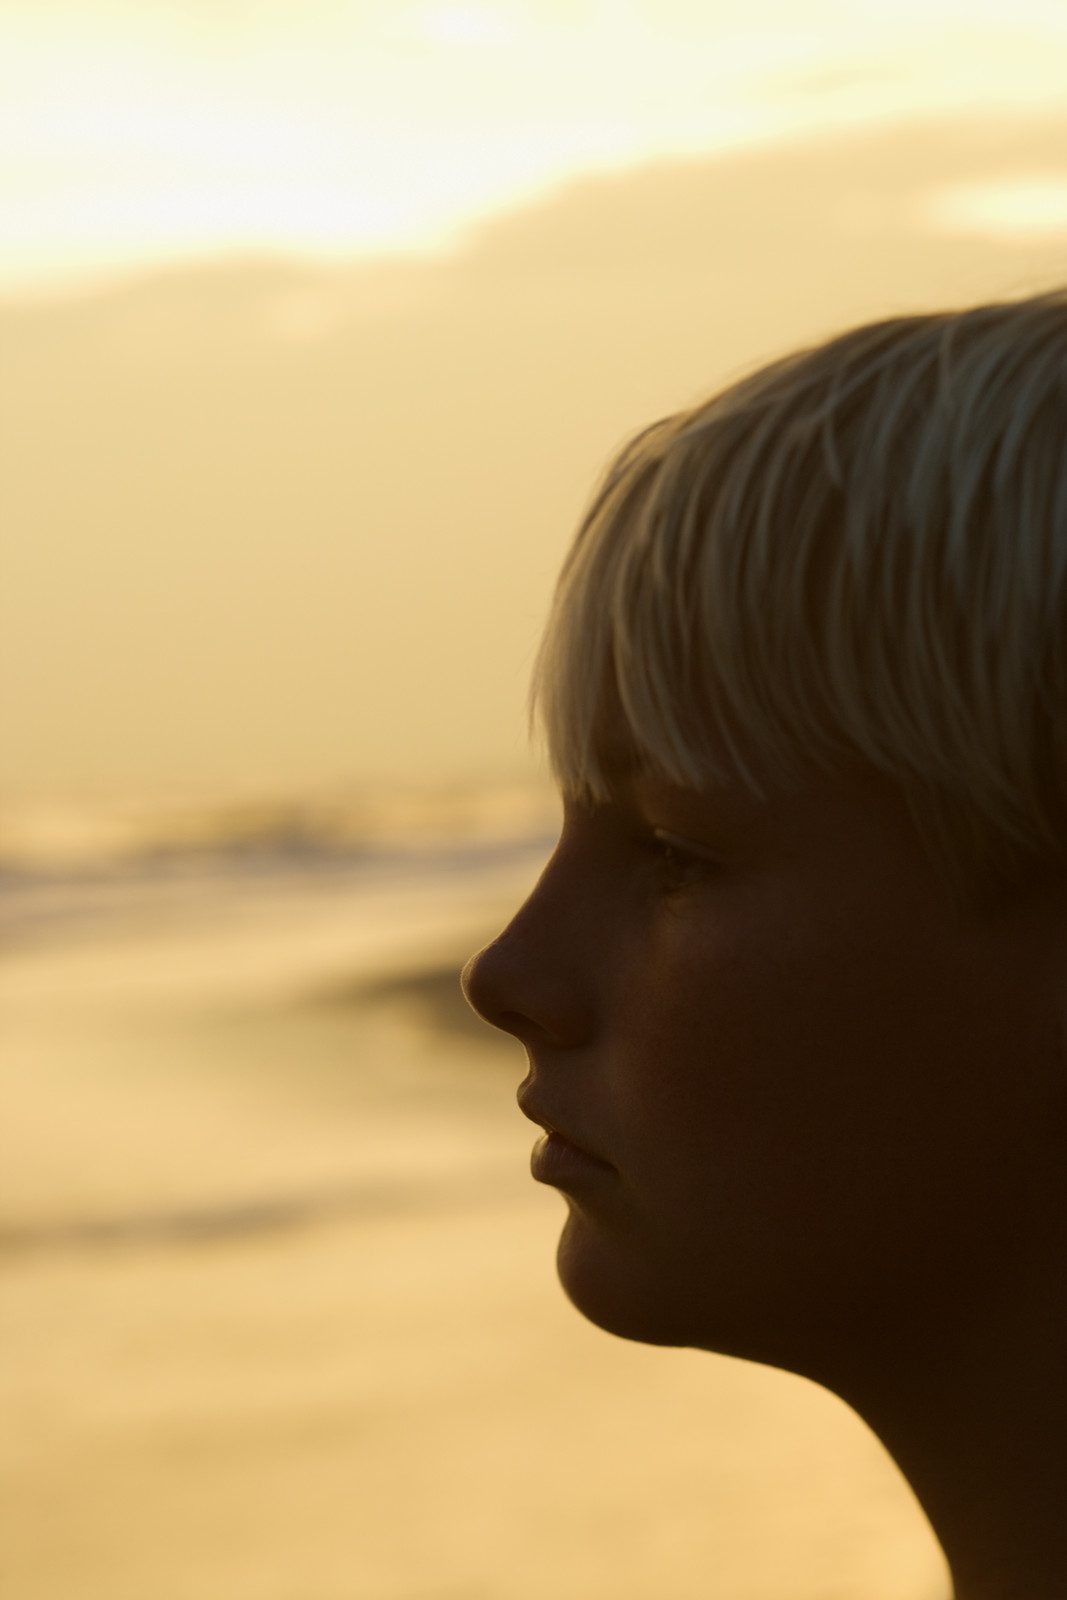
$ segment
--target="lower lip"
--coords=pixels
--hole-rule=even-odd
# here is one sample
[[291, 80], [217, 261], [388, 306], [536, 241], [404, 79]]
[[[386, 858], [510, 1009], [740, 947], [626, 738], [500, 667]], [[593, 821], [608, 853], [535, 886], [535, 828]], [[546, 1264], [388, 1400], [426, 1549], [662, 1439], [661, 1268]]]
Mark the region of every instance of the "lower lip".
[[560, 1135], [554, 1132], [543, 1135], [534, 1145], [530, 1162], [531, 1173], [535, 1180], [564, 1189], [583, 1186], [597, 1180], [602, 1182], [606, 1176], [614, 1176], [614, 1168], [572, 1145]]

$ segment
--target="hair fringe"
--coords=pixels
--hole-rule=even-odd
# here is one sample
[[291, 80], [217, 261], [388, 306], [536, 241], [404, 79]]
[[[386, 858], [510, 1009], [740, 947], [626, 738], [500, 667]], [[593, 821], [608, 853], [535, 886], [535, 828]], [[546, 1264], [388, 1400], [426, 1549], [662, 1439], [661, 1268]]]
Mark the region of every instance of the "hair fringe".
[[658, 420], [630, 437], [600, 476], [561, 570], [532, 673], [527, 706], [530, 736], [542, 723], [553, 774], [563, 794], [603, 802], [611, 797], [607, 742], [620, 717], [634, 751], [665, 779], [696, 790], [739, 779], [757, 800], [858, 760], [899, 785], [928, 855], [961, 905], [996, 897], [1040, 871], [1067, 871], [1067, 286], [1023, 299], [880, 320], [778, 359], [696, 405]]

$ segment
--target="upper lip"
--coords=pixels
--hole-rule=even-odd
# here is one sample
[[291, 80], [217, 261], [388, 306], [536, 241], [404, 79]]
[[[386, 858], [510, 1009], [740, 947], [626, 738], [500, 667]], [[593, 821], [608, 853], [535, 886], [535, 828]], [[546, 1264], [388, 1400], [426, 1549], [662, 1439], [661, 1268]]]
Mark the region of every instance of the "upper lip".
[[548, 1132], [556, 1134], [587, 1155], [605, 1165], [611, 1165], [607, 1161], [588, 1146], [583, 1138], [569, 1131], [557, 1117], [555, 1113], [544, 1109], [531, 1096], [520, 1089], [517, 1096], [517, 1103], [524, 1116]]

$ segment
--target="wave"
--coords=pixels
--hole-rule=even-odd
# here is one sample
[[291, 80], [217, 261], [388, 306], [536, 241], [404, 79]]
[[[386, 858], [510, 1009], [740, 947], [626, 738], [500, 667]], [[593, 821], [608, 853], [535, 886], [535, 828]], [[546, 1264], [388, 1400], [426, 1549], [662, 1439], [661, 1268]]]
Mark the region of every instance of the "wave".
[[89, 925], [136, 910], [201, 904], [223, 893], [242, 896], [301, 889], [380, 890], [479, 877], [547, 855], [559, 831], [551, 798], [539, 787], [509, 785], [443, 790], [378, 789], [349, 799], [242, 802], [183, 808], [0, 808], [0, 930], [6, 937], [79, 924]]

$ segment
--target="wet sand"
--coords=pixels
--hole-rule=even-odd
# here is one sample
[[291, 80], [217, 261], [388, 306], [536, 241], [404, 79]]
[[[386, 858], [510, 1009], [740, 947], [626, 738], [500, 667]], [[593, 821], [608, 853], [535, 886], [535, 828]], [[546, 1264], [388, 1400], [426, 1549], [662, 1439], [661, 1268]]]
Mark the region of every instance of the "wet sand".
[[566, 1303], [553, 1263], [564, 1202], [527, 1174], [532, 1132], [514, 1107], [523, 1051], [478, 1030], [452, 987], [463, 957], [493, 933], [524, 881], [514, 868], [461, 892], [454, 883], [354, 895], [320, 884], [126, 917], [15, 945], [0, 967], [3, 1019], [2, 1397], [0, 1588], [30, 1600], [531, 1600], [544, 1594], [598, 1600], [940, 1600], [948, 1590], [940, 1556], [907, 1488], [867, 1429], [839, 1402], [810, 1383], [744, 1362], [629, 1344], [591, 1327]]

